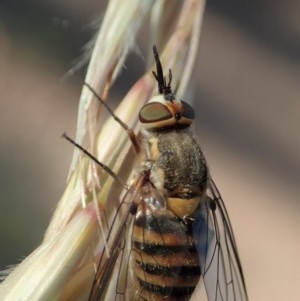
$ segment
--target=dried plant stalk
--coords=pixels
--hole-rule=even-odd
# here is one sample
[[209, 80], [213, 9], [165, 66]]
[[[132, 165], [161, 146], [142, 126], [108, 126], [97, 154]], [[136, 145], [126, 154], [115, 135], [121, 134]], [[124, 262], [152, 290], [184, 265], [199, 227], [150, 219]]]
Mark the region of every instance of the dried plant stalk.
[[[3, 300], [9, 301], [22, 300], [87, 300], [94, 275], [94, 255], [98, 253], [109, 228], [109, 224], [122, 195], [122, 187], [86, 157], [75, 151], [66, 188], [60, 200], [41, 245], [18, 266], [11, 273], [0, 286], [0, 294]], [[205, 1], [201, 0], [173, 1], [110, 0], [96, 42], [85, 81], [90, 84], [104, 100], [105, 99], [130, 50], [134, 48], [137, 33], [144, 20], [150, 15], [152, 33], [148, 34], [154, 41], [149, 38], [148, 48], [152, 50], [152, 44], [156, 42], [161, 54], [161, 60], [165, 70], [174, 69], [173, 86], [181, 98], [184, 95], [196, 56]], [[123, 129], [110, 117], [98, 133], [96, 127], [101, 106], [89, 89], [84, 87], [80, 98], [76, 140], [80, 143], [88, 142], [87, 147], [99, 160], [109, 166], [116, 174], [121, 176], [124, 180], [128, 180], [132, 166], [131, 143]], [[152, 75], [153, 66], [131, 88], [114, 113], [137, 133], [139, 129], [137, 121], [138, 110], [156, 90], [156, 83]], [[171, 30], [163, 29], [166, 19]]]

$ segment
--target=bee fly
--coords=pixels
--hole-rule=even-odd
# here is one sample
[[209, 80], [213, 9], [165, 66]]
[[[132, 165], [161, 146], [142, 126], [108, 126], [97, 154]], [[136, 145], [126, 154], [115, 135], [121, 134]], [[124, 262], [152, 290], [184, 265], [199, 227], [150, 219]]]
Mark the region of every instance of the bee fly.
[[[153, 97], [150, 102], [142, 107], [139, 113], [139, 120], [142, 126], [142, 142], [133, 138], [136, 150], [141, 149], [143, 159], [122, 201], [106, 241], [111, 243], [111, 255], [106, 258], [103, 251], [91, 291], [89, 300], [164, 301], [188, 301], [202, 276], [208, 301], [228, 300], [247, 300], [247, 296], [243, 274], [232, 229], [224, 204], [218, 191], [210, 176], [204, 156], [191, 129], [194, 119], [194, 110], [189, 104], [176, 98], [171, 89], [172, 74], [170, 70], [167, 84], [155, 45], [153, 48], [157, 71], [153, 73], [158, 85], [159, 95]], [[72, 140], [70, 141], [94, 159], [95, 159]], [[118, 180], [117, 175], [108, 172]], [[98, 162], [106, 170], [106, 166]], [[131, 131], [130, 137], [134, 137]]]

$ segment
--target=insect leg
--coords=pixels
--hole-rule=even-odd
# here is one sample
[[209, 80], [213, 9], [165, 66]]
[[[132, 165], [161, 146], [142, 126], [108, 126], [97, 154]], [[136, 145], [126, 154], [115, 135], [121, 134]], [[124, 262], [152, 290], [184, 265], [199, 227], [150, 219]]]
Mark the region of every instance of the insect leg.
[[135, 152], [138, 153], [140, 152], [140, 143], [136, 135], [133, 130], [134, 129], [129, 128], [122, 120], [115, 115], [113, 111], [107, 104], [97, 93], [88, 83], [84, 82], [84, 85], [91, 91], [98, 101], [102, 102], [101, 103], [115, 120], [120, 124], [123, 129], [125, 129], [129, 137], [132, 142]]
[[127, 184], [116, 174], [106, 165], [101, 162], [94, 156], [89, 152], [82, 147], [82, 146], [77, 143], [65, 133], [63, 133], [62, 137], [69, 141], [72, 144], [79, 149], [85, 154], [89, 157], [100, 166], [101, 166], [103, 170], [104, 170], [120, 184], [124, 189], [128, 190], [129, 188]]

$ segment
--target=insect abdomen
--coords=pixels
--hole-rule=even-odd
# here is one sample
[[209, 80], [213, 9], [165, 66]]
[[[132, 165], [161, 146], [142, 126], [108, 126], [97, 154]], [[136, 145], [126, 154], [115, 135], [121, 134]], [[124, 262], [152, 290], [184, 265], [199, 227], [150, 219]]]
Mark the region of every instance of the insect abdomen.
[[138, 213], [134, 222], [132, 242], [132, 262], [134, 274], [134, 293], [133, 300], [154, 301], [180, 301], [189, 300], [192, 293], [200, 278], [201, 273], [197, 251], [192, 239], [191, 222], [184, 222], [169, 212], [170, 211], [163, 210], [158, 214], [153, 215], [150, 210], [145, 210], [144, 205], [142, 209]]

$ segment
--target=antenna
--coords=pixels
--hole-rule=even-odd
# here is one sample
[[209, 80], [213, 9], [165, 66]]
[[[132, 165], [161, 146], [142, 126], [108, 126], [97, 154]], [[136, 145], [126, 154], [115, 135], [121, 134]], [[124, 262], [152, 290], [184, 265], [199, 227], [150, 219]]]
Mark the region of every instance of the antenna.
[[154, 56], [156, 63], [157, 74], [154, 71], [152, 72], [155, 78], [158, 83], [158, 90], [160, 94], [167, 95], [173, 94], [172, 92], [171, 85], [172, 77], [172, 73], [170, 69], [169, 70], [169, 81], [167, 85], [166, 83], [166, 79], [163, 73], [162, 65], [161, 64], [157, 49], [155, 45], [154, 44], [153, 49]]

